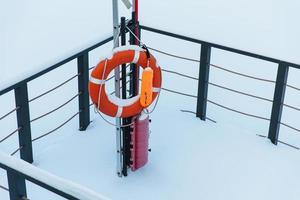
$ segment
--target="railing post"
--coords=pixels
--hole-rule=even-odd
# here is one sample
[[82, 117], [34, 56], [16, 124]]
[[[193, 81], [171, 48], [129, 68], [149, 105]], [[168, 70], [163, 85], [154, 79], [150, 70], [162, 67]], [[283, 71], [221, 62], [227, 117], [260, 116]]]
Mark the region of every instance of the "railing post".
[[90, 122], [90, 118], [89, 99], [88, 87], [89, 75], [89, 61], [88, 52], [84, 52], [83, 54], [79, 56], [77, 60], [78, 70], [78, 75], [79, 73], [78, 80], [79, 100], [79, 111], [81, 111], [79, 114], [79, 130], [82, 131], [86, 130]]
[[26, 189], [26, 185], [25, 178], [16, 173], [14, 170], [7, 170], [7, 176], [8, 180], [9, 192], [10, 200], [22, 200], [27, 197]]
[[272, 110], [270, 123], [268, 137], [271, 141], [273, 144], [277, 145], [277, 144], [279, 133], [281, 118], [283, 105], [284, 101], [286, 86], [288, 74], [289, 66], [285, 63], [281, 62], [278, 67], [277, 74], [277, 76], [275, 88], [273, 101]]
[[32, 142], [31, 134], [30, 117], [29, 111], [28, 94], [27, 83], [23, 83], [22, 85], [18, 87], [14, 90], [15, 94], [15, 97], [16, 107], [20, 107], [17, 110], [17, 123], [19, 128], [20, 126], [20, 129], [18, 133], [19, 138], [20, 154], [21, 159], [22, 159], [30, 163], [33, 163]]
[[211, 47], [207, 44], [202, 44], [201, 47], [200, 63], [199, 76], [198, 86], [197, 105], [196, 116], [200, 118], [202, 120], [206, 120], [207, 97], [208, 93], [208, 87], [209, 73], [210, 63], [211, 51]]

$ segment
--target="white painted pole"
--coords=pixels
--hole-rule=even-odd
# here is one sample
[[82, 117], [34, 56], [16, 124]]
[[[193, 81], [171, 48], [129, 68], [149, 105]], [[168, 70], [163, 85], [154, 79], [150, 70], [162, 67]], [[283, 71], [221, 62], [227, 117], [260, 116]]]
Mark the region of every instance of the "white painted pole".
[[[118, 126], [120, 126], [116, 128], [116, 153], [117, 151], [116, 167], [117, 173], [119, 177], [122, 177], [122, 168], [123, 164], [122, 149], [122, 132], [120, 128], [119, 127], [121, 126], [121, 118], [116, 118], [116, 125]], [[119, 23], [118, 4], [118, 0], [112, 0], [113, 14], [113, 36], [114, 48], [119, 46]], [[115, 78], [115, 95], [118, 97], [120, 97], [120, 69], [121, 68], [117, 67], [114, 72]]]

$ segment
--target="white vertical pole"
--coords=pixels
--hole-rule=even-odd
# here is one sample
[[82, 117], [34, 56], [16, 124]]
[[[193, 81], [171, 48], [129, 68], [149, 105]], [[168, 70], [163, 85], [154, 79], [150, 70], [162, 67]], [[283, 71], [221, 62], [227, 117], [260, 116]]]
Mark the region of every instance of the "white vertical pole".
[[[118, 176], [122, 177], [122, 168], [123, 164], [122, 151], [122, 132], [120, 128], [119, 128], [121, 125], [121, 118], [116, 118], [116, 123], [118, 127], [116, 129], [116, 143], [117, 159], [116, 168]], [[118, 0], [112, 0], [113, 14], [113, 35], [114, 41], [113, 39], [114, 44], [114, 48], [119, 46], [119, 23], [118, 4]], [[120, 97], [120, 69], [121, 68], [117, 67], [114, 72], [115, 72], [115, 95], [118, 97]]]

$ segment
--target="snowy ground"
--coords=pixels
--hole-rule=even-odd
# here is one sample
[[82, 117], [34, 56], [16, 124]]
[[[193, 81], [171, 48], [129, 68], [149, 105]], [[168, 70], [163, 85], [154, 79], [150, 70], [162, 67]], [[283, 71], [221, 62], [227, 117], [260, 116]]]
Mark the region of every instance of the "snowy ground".
[[[218, 123], [202, 122], [191, 114], [179, 112], [181, 108], [195, 111], [196, 100], [188, 97], [183, 97], [163, 91], [157, 109], [151, 116], [151, 138], [150, 142], [152, 150], [149, 163], [146, 167], [121, 179], [115, 175], [115, 135], [114, 128], [106, 124], [91, 110], [93, 122], [85, 132], [78, 132], [78, 118], [74, 119], [66, 126], [48, 137], [34, 143], [34, 165], [55, 174], [86, 186], [113, 199], [279, 199], [299, 200], [300, 174], [299, 170], [300, 164], [299, 151], [284, 145], [273, 146], [268, 140], [256, 136], [256, 134], [266, 135], [268, 130], [267, 122], [240, 116], [208, 104], [208, 116]], [[21, 15], [8, 14], [8, 9], [4, 9], [3, 16], [10, 16], [4, 24], [4, 47], [4, 72], [0, 76], [1, 83], [14, 79], [15, 73], [24, 73], [52, 60], [97, 38], [110, 33], [110, 3], [103, 2], [104, 9], [97, 8], [97, 1], [92, 1], [79, 5], [65, 1], [40, 2], [33, 0], [25, 3], [14, 1], [5, 4]], [[216, 64], [248, 74], [275, 80], [277, 65], [213, 49], [211, 62]], [[270, 118], [271, 104], [227, 92], [209, 86], [209, 98], [217, 102], [248, 112]], [[209, 81], [268, 98], [273, 98], [274, 87], [272, 84], [258, 82], [234, 76], [212, 68]], [[187, 57], [198, 58], [200, 54], [199, 45], [144, 32], [142, 36], [145, 43], [151, 46]], [[29, 96], [33, 97], [61, 82], [76, 73], [76, 61], [73, 61], [47, 75], [29, 83]], [[37, 116], [64, 102], [77, 93], [77, 82], [74, 80], [59, 90], [32, 103], [31, 118]], [[68, 106], [46, 118], [32, 124], [33, 139], [61, 123], [77, 111], [77, 99]], [[234, 43], [254, 52], [259, 41], [265, 41], [271, 31], [272, 35], [261, 50], [275, 57], [283, 49], [270, 47], [270, 41], [281, 38], [275, 31], [275, 24], [259, 38], [253, 38], [259, 27], [240, 40], [248, 43]], [[167, 57], [153, 52], [163, 68], [174, 70], [197, 77], [199, 64]], [[196, 95], [197, 82], [169, 74], [164, 73], [163, 87]], [[61, 199], [47, 191], [29, 183], [28, 192], [30, 199]], [[280, 139], [293, 145], [300, 146], [300, 135], [281, 126]], [[149, 23], [152, 17], [165, 16], [161, 14], [153, 15], [154, 1], [141, 3], [141, 9], [145, 9], [145, 15], [141, 14], [142, 22]], [[14, 107], [13, 92], [0, 97], [0, 116]], [[111, 51], [111, 43], [90, 53], [90, 66], [96, 64], [99, 58]], [[14, 114], [7, 119], [0, 121], [1, 131], [1, 138], [16, 127]], [[298, 125], [299, 113], [284, 108], [283, 121]], [[257, 16], [256, 20], [249, 22], [234, 18], [243, 11], [231, 12], [231, 17], [227, 15], [226, 20], [231, 20], [230, 27], [242, 22], [249, 26], [262, 19]], [[0, 150], [10, 153], [17, 148], [17, 136], [0, 145]], [[299, 107], [299, 93], [288, 89], [286, 103]], [[299, 70], [290, 69], [289, 84], [299, 86]], [[273, 10], [269, 10], [274, 18], [270, 17], [269, 22], [284, 20], [289, 18], [277, 18], [276, 11], [281, 8], [276, 1]], [[219, 24], [220, 15], [214, 13], [207, 18], [212, 23], [211, 28]], [[198, 38], [216, 42], [222, 39], [216, 30], [211, 30], [211, 38]], [[297, 59], [297, 51], [285, 49], [286, 59]], [[163, 28], [164, 21], [179, 15], [168, 12], [158, 26]], [[206, 6], [222, 11], [216, 1], [208, 1]], [[0, 185], [6, 185], [6, 174], [0, 170]], [[293, 50], [300, 41], [294, 38], [294, 43], [282, 42]], [[7, 192], [0, 190], [0, 199], [8, 199]], [[223, 39], [226, 43], [233, 40], [227, 33]], [[167, 3], [163, 3], [156, 11], [160, 14]], [[189, 0], [187, 6], [193, 7], [196, 1]], [[244, 10], [244, 5], [235, 4], [238, 10]], [[235, 30], [233, 36], [239, 32], [244, 35], [243, 29]], [[195, 32], [203, 31], [200, 24]], [[251, 13], [242, 15], [248, 19]], [[173, 29], [169, 29], [181, 32], [179, 27]], [[293, 30], [290, 34], [296, 34], [298, 30]], [[109, 20], [99, 20], [106, 16]], [[298, 3], [291, 0], [290, 5]], [[296, 7], [291, 5], [287, 11]], [[260, 16], [265, 17], [262, 9]], [[66, 12], [83, 14], [66, 14]], [[209, 36], [203, 32], [203, 37]], [[252, 3], [253, 8], [258, 6]]]

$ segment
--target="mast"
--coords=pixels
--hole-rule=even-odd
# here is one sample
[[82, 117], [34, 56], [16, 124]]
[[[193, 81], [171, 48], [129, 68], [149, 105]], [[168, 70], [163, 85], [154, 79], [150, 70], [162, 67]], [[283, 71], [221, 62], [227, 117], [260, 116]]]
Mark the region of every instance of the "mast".
[[[116, 127], [116, 150], [117, 154], [116, 165], [116, 170], [117, 173], [121, 178], [122, 174], [122, 167], [123, 163], [122, 150], [122, 132], [120, 128], [121, 126], [121, 118], [116, 118], [116, 125], [119, 127]], [[114, 44], [113, 46], [114, 48], [119, 47], [119, 23], [118, 4], [118, 0], [112, 0], [113, 14], [113, 40]], [[115, 78], [115, 95], [120, 98], [120, 69], [121, 68], [117, 67], [114, 72]]]

